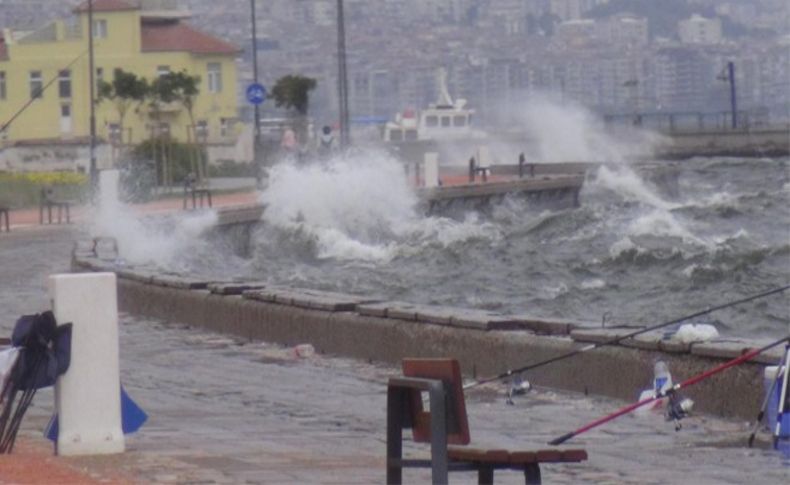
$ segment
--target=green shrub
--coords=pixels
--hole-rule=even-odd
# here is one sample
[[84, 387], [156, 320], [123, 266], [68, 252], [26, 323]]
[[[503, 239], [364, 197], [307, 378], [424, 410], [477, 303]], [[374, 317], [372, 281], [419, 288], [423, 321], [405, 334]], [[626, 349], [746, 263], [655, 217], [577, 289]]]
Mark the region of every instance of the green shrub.
[[255, 177], [255, 168], [254, 164], [246, 162], [238, 162], [231, 160], [221, 160], [215, 165], [209, 165], [208, 170], [208, 177]]
[[22, 172], [18, 173], [0, 172], [0, 206], [7, 206], [13, 208], [37, 207], [41, 200], [42, 189], [49, 187], [53, 190], [54, 197], [61, 200], [83, 201], [87, 199], [89, 190], [89, 177], [85, 174], [70, 172]]
[[[206, 155], [205, 151], [202, 147], [181, 143], [167, 138], [158, 138], [145, 141], [135, 147], [132, 153], [132, 159], [138, 161], [149, 161], [155, 164], [156, 185], [174, 184], [181, 185], [190, 172], [198, 173], [198, 167], [193, 165], [200, 162], [205, 167]], [[169, 171], [168, 180], [164, 180]]]

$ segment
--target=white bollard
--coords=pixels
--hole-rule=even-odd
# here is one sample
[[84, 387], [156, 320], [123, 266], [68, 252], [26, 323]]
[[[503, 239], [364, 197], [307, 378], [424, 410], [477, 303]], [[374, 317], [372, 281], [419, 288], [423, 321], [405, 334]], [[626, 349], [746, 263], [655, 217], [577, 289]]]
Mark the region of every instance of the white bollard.
[[86, 455], [120, 453], [126, 449], [122, 428], [120, 391], [118, 323], [116, 277], [114, 273], [56, 274], [49, 278], [53, 312], [59, 323], [73, 322], [70, 368], [58, 380], [55, 387], [55, 395], [59, 429], [56, 452], [61, 455]]
[[439, 184], [439, 154], [434, 152], [428, 152], [424, 154], [424, 187], [437, 187]]

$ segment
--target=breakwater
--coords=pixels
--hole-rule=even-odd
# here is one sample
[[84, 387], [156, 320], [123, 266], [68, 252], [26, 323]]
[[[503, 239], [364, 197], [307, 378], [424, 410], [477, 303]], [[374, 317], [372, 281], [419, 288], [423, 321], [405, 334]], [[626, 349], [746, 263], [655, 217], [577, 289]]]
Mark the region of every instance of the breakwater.
[[[231, 334], [253, 340], [261, 340], [288, 345], [311, 343], [320, 352], [369, 360], [395, 363], [404, 357], [429, 356], [453, 356], [460, 360], [464, 369], [473, 371], [469, 378], [484, 378], [514, 368], [544, 360], [594, 342], [602, 342], [635, 331], [634, 327], [597, 328], [591, 323], [532, 318], [526, 315], [507, 315], [484, 311], [389, 301], [364, 296], [269, 285], [264, 283], [209, 280], [119, 266], [115, 258], [103, 256], [100, 248], [78, 245], [73, 252], [72, 268], [76, 271], [111, 271], [118, 275], [119, 306], [122, 311]], [[650, 332], [548, 365], [525, 375], [533, 384], [634, 401], [642, 389], [650, 386], [654, 360], [665, 359], [678, 381], [700, 373], [761, 344], [756, 341], [723, 338], [710, 342], [682, 343], [664, 339], [662, 332]], [[685, 391], [696, 403], [695, 410], [730, 418], [751, 419], [759, 408], [762, 396], [762, 368], [780, 360], [782, 348], [777, 347], [745, 364], [707, 380]]]

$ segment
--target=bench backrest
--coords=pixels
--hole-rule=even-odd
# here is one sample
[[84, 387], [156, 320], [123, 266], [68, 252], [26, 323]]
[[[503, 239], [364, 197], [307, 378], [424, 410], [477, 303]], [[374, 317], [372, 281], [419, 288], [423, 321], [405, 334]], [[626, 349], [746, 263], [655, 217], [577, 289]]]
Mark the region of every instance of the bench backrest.
[[[449, 444], [465, 445], [470, 442], [470, 433], [465, 405], [462, 380], [459, 363], [456, 359], [438, 358], [407, 358], [402, 361], [403, 373], [405, 377], [432, 379], [443, 381], [447, 394], [446, 406], [447, 412], [447, 431]], [[411, 394], [409, 410], [414, 442], [430, 442], [431, 438], [430, 412], [424, 409], [421, 393], [415, 390]]]

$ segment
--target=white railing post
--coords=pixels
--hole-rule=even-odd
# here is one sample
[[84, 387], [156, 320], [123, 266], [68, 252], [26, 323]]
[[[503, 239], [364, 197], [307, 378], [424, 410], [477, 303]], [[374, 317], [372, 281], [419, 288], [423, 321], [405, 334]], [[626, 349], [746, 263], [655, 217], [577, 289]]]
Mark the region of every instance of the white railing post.
[[434, 152], [428, 152], [424, 154], [424, 176], [423, 178], [425, 187], [437, 187], [439, 184], [439, 154]]
[[115, 273], [56, 274], [50, 277], [49, 284], [54, 315], [59, 323], [73, 322], [70, 368], [58, 380], [55, 387], [56, 408], [58, 415], [58, 425], [57, 454], [62, 455], [86, 455], [119, 453], [125, 451], [125, 442], [122, 430], [119, 364], [119, 343], [116, 278]]

